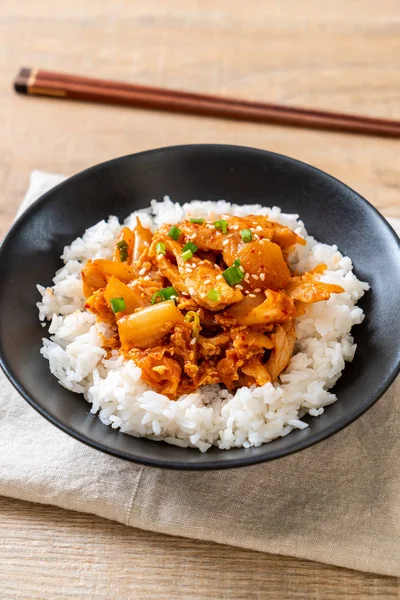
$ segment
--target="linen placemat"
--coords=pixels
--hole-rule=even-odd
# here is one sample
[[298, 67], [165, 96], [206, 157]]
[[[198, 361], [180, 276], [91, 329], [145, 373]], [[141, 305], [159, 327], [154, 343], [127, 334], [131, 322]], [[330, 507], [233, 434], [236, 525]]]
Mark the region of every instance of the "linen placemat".
[[[111, 457], [79, 443], [46, 421], [23, 400], [1, 372], [0, 377], [0, 494], [34, 502], [53, 504], [64, 508], [91, 513], [143, 529], [239, 546], [255, 550], [288, 555], [381, 574], [400, 576], [400, 379], [396, 382], [379, 402], [347, 429], [307, 450], [269, 463], [234, 470], [207, 472], [178, 472], [144, 467]], [[32, 174], [30, 187], [19, 212], [45, 191], [65, 178], [36, 171]], [[400, 222], [391, 221], [398, 231]]]

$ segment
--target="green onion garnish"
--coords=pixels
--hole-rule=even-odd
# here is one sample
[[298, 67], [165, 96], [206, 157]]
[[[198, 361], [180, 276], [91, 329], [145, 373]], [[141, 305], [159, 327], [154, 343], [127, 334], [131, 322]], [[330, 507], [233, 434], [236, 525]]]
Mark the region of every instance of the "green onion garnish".
[[214, 222], [214, 225], [216, 229], [222, 231], [222, 233], [226, 234], [228, 231], [228, 224], [226, 220], [219, 220]]
[[191, 250], [189, 249], [185, 251], [182, 251], [182, 256], [181, 254], [183, 261], [185, 261], [190, 260], [193, 256], [193, 254]]
[[111, 298], [110, 301], [111, 307], [114, 313], [116, 313], [125, 310], [126, 306], [124, 299], [121, 297], [117, 298]]
[[174, 224], [170, 229], [168, 233], [169, 237], [176, 241], [178, 240], [181, 233], [181, 230], [177, 227]]
[[192, 324], [193, 337], [198, 338], [200, 330], [200, 318], [198, 314], [194, 311], [188, 311], [185, 316], [184, 320]]
[[164, 288], [154, 293], [151, 299], [151, 304], [155, 304], [158, 301], [162, 302], [168, 300], [172, 300], [178, 295], [175, 289], [171, 285], [171, 287]]
[[182, 252], [189, 250], [194, 254], [198, 249], [198, 248], [193, 242], [189, 241], [189, 243], [188, 241], [184, 247], [183, 246]]
[[190, 221], [191, 223], [198, 224], [202, 224], [204, 223], [204, 219], [200, 218], [191, 218]]
[[241, 231], [241, 236], [243, 241], [247, 243], [252, 241], [252, 234], [250, 230], [249, 229], [245, 229]]
[[234, 261], [233, 265], [238, 266], [240, 266], [240, 259], [238, 258]]
[[121, 262], [125, 262], [128, 258], [128, 245], [126, 241], [124, 240], [120, 240], [117, 244], [120, 254], [120, 258]]
[[232, 286], [237, 284], [241, 282], [244, 277], [244, 274], [238, 266], [234, 265], [225, 270], [222, 274], [228, 284]]
[[220, 293], [219, 291], [215, 289], [212, 289], [208, 292], [207, 297], [209, 300], [217, 302], [218, 301], [220, 297]]
[[166, 248], [164, 243], [162, 242], [158, 242], [156, 245], [156, 251], [157, 255], [160, 254], [166, 255]]

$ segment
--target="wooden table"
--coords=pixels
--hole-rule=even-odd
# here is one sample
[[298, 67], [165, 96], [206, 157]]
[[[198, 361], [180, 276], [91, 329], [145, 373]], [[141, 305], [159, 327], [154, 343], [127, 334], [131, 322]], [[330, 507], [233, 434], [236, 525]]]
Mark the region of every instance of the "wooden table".
[[[0, 145], [0, 235], [6, 231], [28, 185], [29, 175], [33, 168], [68, 174], [116, 156], [161, 146], [197, 142], [222, 142], [270, 149], [312, 163], [351, 185], [388, 216], [400, 216], [399, 141], [250, 124], [15, 96], [10, 84], [19, 66], [27, 65], [235, 96], [400, 119], [400, 7], [398, 0], [321, 2], [317, 0], [275, 2], [260, 0], [148, 0], [141, 2], [129, 0], [95, 1], [20, 0], [0, 5]], [[132, 529], [94, 517], [4, 498], [0, 500], [0, 598], [187, 598], [308, 599], [367, 598], [380, 599], [400, 598], [396, 580], [289, 558], [277, 557], [208, 543], [168, 537]]]

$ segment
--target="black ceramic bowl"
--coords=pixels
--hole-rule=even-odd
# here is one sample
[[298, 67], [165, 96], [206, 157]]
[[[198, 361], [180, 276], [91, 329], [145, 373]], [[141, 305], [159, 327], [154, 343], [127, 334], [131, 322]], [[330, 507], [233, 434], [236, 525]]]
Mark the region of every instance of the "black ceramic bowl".
[[[399, 307], [400, 255], [399, 239], [387, 223], [369, 203], [339, 181], [308, 165], [280, 155], [249, 148], [218, 145], [195, 145], [166, 148], [119, 158], [91, 168], [72, 177], [43, 196], [18, 219], [4, 240], [0, 252], [0, 347], [1, 365], [11, 382], [28, 402], [55, 425], [84, 443], [121, 458], [152, 466], [185, 469], [211, 469], [243, 466], [284, 456], [312, 445], [345, 427], [367, 410], [385, 391], [399, 371], [400, 355], [399, 341], [400, 333]], [[277, 205], [285, 212], [300, 214], [309, 232], [319, 240], [337, 246], [354, 261], [356, 275], [372, 285], [360, 304], [367, 315], [365, 321], [353, 330], [358, 347], [354, 361], [348, 364], [334, 391], [339, 399], [318, 418], [306, 418], [310, 426], [257, 448], [222, 450], [214, 448], [203, 454], [193, 449], [184, 449], [158, 442], [128, 436], [103, 425], [99, 419], [91, 414], [84, 398], [61, 387], [49, 371], [47, 362], [39, 352], [44, 331], [40, 325], [35, 304], [39, 299], [35, 284], [49, 285], [55, 272], [61, 265], [60, 256], [64, 246], [83, 233], [85, 229], [111, 214], [124, 218], [135, 209], [147, 206], [152, 198], [161, 199], [166, 194], [179, 203], [192, 199], [215, 200], [223, 198], [234, 203]]]

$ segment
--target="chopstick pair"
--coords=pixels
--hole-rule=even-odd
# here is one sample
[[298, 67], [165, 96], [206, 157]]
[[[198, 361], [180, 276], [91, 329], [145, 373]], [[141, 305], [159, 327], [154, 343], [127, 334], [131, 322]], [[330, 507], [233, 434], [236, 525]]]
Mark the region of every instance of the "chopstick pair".
[[112, 104], [221, 118], [311, 128], [389, 137], [400, 137], [400, 121], [352, 115], [235, 99], [211, 95], [178, 91], [155, 87], [117, 82], [68, 74], [64, 74], [40, 69], [22, 68], [14, 81], [14, 87], [17, 92], [22, 94], [48, 96], [67, 99]]

